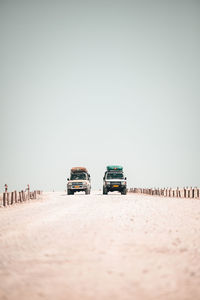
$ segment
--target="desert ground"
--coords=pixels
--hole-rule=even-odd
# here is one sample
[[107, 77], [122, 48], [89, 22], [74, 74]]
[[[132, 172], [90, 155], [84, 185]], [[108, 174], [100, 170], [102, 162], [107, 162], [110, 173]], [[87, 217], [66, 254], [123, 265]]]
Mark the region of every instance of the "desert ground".
[[27, 202], [0, 209], [0, 300], [52, 299], [65, 300], [106, 300], [110, 299], [133, 300], [159, 299], [164, 300], [195, 300], [200, 299], [200, 200], [196, 199], [162, 198], [163, 197], [134, 194], [121, 195], [117, 193], [111, 193], [105, 196], [99, 191], [88, 195], [80, 194], [68, 195], [64, 192], [44, 193], [41, 199]]

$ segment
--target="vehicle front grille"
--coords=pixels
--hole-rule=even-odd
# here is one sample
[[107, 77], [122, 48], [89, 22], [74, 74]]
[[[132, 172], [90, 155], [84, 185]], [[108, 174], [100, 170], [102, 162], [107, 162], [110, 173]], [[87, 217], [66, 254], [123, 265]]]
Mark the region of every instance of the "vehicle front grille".
[[83, 183], [81, 182], [73, 182], [72, 184], [72, 188], [74, 188], [77, 189], [75, 188], [82, 189], [83, 187]]

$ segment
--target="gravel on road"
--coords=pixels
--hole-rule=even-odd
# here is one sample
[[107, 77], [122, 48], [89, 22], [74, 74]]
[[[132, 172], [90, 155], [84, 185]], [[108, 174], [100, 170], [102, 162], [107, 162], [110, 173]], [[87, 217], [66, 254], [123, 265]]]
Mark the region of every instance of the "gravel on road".
[[110, 299], [123, 300], [143, 299], [180, 300], [200, 299], [200, 201], [195, 199], [164, 198], [134, 194], [122, 195], [115, 193], [104, 195], [99, 192], [94, 192], [90, 195], [79, 194], [67, 195], [63, 191], [51, 193], [44, 193], [42, 199], [31, 202], [0, 209], [0, 300], [36, 300], [40, 299], [51, 300], [106, 300]]

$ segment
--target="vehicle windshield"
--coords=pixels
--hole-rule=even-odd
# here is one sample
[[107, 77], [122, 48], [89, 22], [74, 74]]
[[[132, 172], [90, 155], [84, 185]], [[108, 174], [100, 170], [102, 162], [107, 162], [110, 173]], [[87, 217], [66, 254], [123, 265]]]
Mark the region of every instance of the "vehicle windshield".
[[109, 179], [124, 179], [123, 173], [107, 173], [107, 174], [106, 178]]
[[71, 173], [71, 177], [70, 180], [87, 180], [87, 177], [85, 173], [73, 173], [72, 175]]

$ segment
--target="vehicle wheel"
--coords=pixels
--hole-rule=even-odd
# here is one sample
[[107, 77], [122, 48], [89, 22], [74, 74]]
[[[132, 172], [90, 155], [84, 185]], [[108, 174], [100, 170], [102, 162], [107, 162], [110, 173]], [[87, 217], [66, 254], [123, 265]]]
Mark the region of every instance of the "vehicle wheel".
[[121, 192], [121, 194], [126, 195], [127, 193], [127, 189], [125, 187]]
[[68, 189], [67, 192], [68, 195], [71, 195], [71, 190]]
[[85, 191], [85, 194], [88, 194], [86, 195], [90, 194], [90, 189], [88, 187]]
[[103, 188], [103, 194], [107, 194], [108, 192], [106, 188], [104, 186]]

